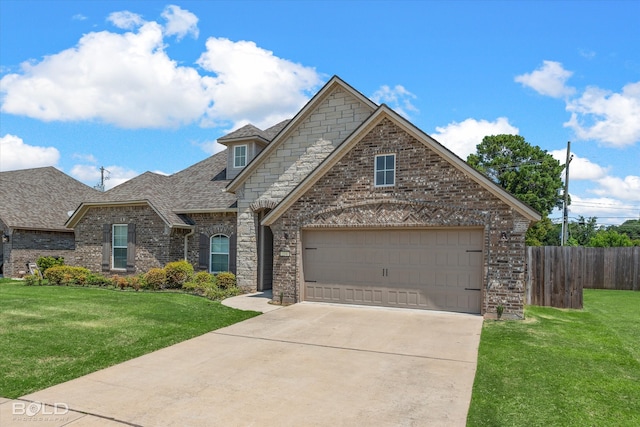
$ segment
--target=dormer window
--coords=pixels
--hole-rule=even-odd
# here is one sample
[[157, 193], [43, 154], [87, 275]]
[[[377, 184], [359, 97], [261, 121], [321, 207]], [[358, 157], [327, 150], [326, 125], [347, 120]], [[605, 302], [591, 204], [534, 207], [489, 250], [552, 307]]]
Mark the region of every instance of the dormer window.
[[234, 160], [233, 164], [235, 168], [242, 168], [246, 166], [247, 160], [247, 145], [239, 145], [234, 147]]

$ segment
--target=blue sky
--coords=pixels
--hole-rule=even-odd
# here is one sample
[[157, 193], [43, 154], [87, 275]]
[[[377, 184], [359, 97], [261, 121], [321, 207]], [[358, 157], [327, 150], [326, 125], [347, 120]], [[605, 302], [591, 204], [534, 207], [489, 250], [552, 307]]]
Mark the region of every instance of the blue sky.
[[464, 159], [488, 134], [517, 133], [564, 161], [567, 141], [571, 141], [570, 191], [573, 201], [569, 216], [598, 216], [600, 224], [615, 224], [640, 217], [640, 4], [636, 1], [254, 1], [59, 1], [1, 0], [0, 9], [0, 171], [53, 165], [90, 186], [98, 184], [101, 165], [110, 172], [107, 188], [146, 171], [172, 174], [222, 149], [214, 140], [248, 122], [264, 128], [292, 115], [333, 75], [338, 75], [372, 100], [389, 105]]

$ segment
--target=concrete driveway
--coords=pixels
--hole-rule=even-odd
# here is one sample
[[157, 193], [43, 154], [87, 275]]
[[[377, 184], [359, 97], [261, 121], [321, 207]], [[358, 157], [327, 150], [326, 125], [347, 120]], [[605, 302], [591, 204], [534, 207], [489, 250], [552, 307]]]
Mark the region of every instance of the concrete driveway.
[[[4, 404], [1, 425], [31, 425], [105, 426], [126, 425], [157, 426], [361, 426], [412, 426], [416, 425], [464, 426], [472, 390], [482, 321], [481, 316], [424, 311], [301, 303], [265, 314], [74, 380], [23, 397], [24, 402], [32, 401], [58, 405], [48, 407], [52, 423], [34, 423], [11, 415]], [[71, 411], [62, 414], [66, 406]]]

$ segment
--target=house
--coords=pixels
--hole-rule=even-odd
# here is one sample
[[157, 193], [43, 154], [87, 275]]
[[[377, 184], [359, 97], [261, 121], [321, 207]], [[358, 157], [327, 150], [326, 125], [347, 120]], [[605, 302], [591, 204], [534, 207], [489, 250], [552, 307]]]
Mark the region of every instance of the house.
[[13, 171], [0, 172], [0, 226], [2, 233], [0, 244], [0, 273], [7, 277], [19, 277], [28, 271], [27, 264], [36, 262], [40, 256], [64, 257], [67, 262], [74, 262], [75, 248], [74, 230], [65, 227], [69, 212], [73, 212], [84, 200], [100, 197], [100, 192], [79, 182], [53, 167], [44, 167]]
[[[226, 190], [237, 195], [237, 281], [244, 288], [262, 290], [272, 286], [274, 299], [288, 302], [317, 301], [481, 313], [494, 312], [497, 305], [503, 305], [507, 313], [520, 317], [523, 312], [525, 261], [525, 232], [531, 223], [540, 219], [540, 214], [507, 192], [385, 105], [377, 105], [337, 77], [333, 77], [309, 102], [229, 183]], [[237, 155], [236, 147], [246, 143], [242, 140], [228, 141], [230, 156]]]
[[339, 78], [333, 76], [293, 118], [263, 130], [249, 124], [217, 140], [228, 149], [169, 177], [148, 172], [104, 193], [101, 198], [85, 199], [66, 222], [67, 229], [75, 231], [75, 261], [82, 266], [109, 274], [134, 274], [180, 259], [188, 259], [196, 268], [214, 272], [229, 270], [236, 273], [239, 286], [249, 291], [273, 289], [273, 299], [282, 302], [317, 301], [491, 314], [499, 304], [505, 306], [505, 315], [522, 316], [524, 307], [525, 231], [541, 215], [487, 178], [387, 106], [376, 104]]

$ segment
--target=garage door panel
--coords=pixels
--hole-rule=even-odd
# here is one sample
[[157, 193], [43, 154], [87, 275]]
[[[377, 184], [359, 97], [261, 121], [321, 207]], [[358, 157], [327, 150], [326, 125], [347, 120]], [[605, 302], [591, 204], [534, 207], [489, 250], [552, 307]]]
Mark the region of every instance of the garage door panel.
[[482, 247], [483, 235], [482, 230], [354, 230], [344, 231], [328, 230], [303, 232], [303, 268], [305, 283], [305, 300], [322, 301], [471, 312], [480, 312], [480, 292], [468, 290], [481, 287], [483, 266]]

